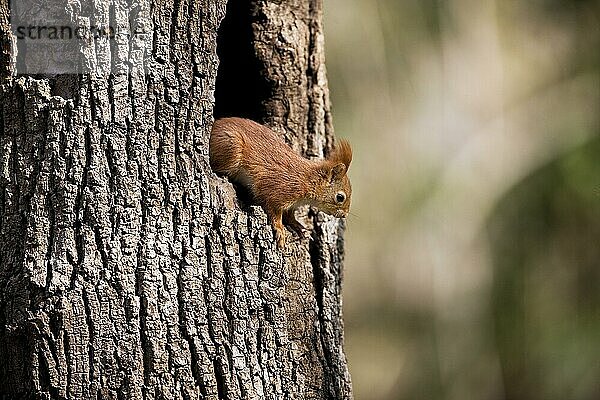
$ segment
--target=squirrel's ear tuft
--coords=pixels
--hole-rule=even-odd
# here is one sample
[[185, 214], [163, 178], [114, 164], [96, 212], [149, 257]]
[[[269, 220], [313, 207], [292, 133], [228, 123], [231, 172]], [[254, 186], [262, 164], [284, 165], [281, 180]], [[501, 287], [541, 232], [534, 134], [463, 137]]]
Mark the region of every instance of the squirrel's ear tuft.
[[345, 139], [341, 139], [338, 143], [336, 143], [335, 147], [330, 155], [328, 159], [335, 162], [339, 162], [344, 164], [346, 171], [349, 167], [352, 160], [352, 149], [349, 142]]
[[331, 177], [330, 179], [332, 183], [337, 180], [340, 180], [345, 174], [347, 170], [346, 166], [342, 163], [338, 163], [338, 164], [334, 166], [331, 170]]

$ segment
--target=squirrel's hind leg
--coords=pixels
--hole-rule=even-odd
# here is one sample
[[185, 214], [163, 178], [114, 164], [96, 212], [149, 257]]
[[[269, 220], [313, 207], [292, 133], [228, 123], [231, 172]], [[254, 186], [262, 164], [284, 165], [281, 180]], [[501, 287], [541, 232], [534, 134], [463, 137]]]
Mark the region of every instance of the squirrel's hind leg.
[[279, 249], [283, 249], [285, 245], [287, 235], [282, 221], [282, 211], [280, 210], [275, 211], [275, 210], [269, 209], [265, 210], [270, 221], [275, 231], [275, 238], [277, 242]]

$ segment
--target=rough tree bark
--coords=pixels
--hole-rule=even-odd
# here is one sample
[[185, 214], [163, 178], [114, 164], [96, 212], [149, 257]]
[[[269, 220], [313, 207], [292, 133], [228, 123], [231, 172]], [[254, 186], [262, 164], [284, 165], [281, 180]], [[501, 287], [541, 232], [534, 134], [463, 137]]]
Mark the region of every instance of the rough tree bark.
[[103, 21], [116, 26], [136, 25], [142, 33], [118, 40], [114, 49], [100, 39], [81, 45], [80, 54], [90, 73], [68, 76], [20, 75], [10, 51], [16, 42], [8, 26], [7, 0], [0, 0], [0, 102], [0, 394], [8, 397], [134, 399], [347, 399], [353, 396], [342, 343], [341, 292], [344, 224], [310, 209], [303, 222], [313, 227], [311, 238], [288, 243], [284, 252], [278, 251], [263, 210], [239, 200], [231, 184], [213, 175], [208, 165], [208, 138], [214, 115], [244, 115], [268, 124], [281, 133], [292, 146], [309, 157], [322, 157], [333, 141], [324, 59], [321, 0], [264, 1], [186, 0], [84, 0], [63, 0], [73, 22]]

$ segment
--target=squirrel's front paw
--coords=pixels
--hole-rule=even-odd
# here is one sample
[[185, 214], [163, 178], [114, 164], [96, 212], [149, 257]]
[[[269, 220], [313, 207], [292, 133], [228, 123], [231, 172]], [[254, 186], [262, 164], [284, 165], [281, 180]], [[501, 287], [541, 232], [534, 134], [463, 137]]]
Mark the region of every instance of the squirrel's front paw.
[[286, 239], [287, 235], [284, 228], [282, 227], [280, 228], [275, 228], [275, 237], [279, 249], [283, 249], [285, 246]]
[[306, 228], [303, 224], [298, 221], [294, 219], [292, 222], [287, 225], [287, 226], [292, 232], [296, 233], [299, 238], [304, 238], [305, 236]]
[[283, 221], [285, 225], [291, 231], [297, 234], [300, 239], [304, 238], [305, 236], [306, 227], [300, 222], [296, 219], [293, 210], [287, 210], [283, 215]]

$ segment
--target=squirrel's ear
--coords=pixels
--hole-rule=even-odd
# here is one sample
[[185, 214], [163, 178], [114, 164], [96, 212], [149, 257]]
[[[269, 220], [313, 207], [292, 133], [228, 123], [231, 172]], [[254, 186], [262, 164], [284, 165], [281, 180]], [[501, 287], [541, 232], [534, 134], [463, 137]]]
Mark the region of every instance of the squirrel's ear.
[[340, 163], [336, 165], [331, 169], [331, 182], [333, 182], [340, 179], [344, 176], [346, 172], [346, 168], [345, 164], [341, 163]]
[[352, 150], [350, 145], [347, 140], [341, 139], [336, 145], [334, 149], [329, 158], [331, 161], [343, 163], [347, 170], [349, 167], [352, 160]]

